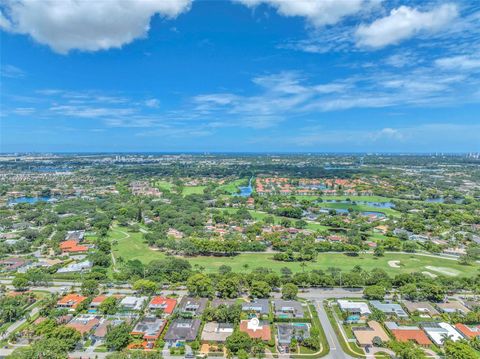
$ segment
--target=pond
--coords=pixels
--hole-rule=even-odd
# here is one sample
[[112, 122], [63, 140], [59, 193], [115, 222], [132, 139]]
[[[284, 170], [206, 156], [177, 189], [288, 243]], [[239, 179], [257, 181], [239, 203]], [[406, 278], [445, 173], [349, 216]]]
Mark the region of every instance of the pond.
[[355, 205], [364, 205], [379, 208], [394, 208], [395, 204], [391, 202], [384, 202], [364, 201], [356, 201], [336, 200], [326, 200], [323, 202], [330, 203], [339, 203]]
[[384, 213], [380, 212], [370, 211], [361, 212], [361, 214], [364, 216], [378, 218], [384, 218], [386, 217]]
[[9, 199], [8, 203], [9, 205], [13, 205], [23, 203], [34, 204], [38, 202], [50, 202], [55, 201], [58, 199], [57, 198], [49, 196], [33, 197], [22, 196], [24, 197], [20, 197]]
[[238, 187], [240, 191], [240, 192], [235, 195], [237, 195], [243, 197], [249, 197], [252, 193], [253, 192], [252, 183], [253, 177], [251, 177], [249, 181], [248, 186], [242, 186]]

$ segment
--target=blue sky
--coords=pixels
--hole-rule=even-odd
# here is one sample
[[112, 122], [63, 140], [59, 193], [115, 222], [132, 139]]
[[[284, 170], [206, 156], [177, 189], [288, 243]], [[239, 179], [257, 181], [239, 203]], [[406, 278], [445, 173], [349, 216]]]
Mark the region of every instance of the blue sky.
[[1, 15], [0, 152], [126, 151], [399, 152], [480, 152], [480, 5], [467, 1], [459, 1], [287, 0], [192, 1], [188, 0], [106, 0], [97, 2], [66, 0], [6, 0], [0, 3]]

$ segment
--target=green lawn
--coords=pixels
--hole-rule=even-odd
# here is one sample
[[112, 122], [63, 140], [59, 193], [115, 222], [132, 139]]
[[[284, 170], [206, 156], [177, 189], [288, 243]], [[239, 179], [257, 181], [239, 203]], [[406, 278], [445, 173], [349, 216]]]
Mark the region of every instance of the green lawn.
[[361, 204], [341, 203], [330, 203], [324, 202], [318, 205], [324, 208], [341, 209], [353, 209], [354, 211], [365, 212], [379, 212], [383, 213], [388, 216], [399, 217], [401, 213], [391, 208], [382, 208], [365, 205]]
[[[280, 224], [281, 220], [283, 219], [287, 219], [291, 221], [295, 221], [298, 219], [294, 219], [286, 217], [279, 216], [263, 212], [255, 210], [248, 210], [248, 211], [255, 220], [261, 220], [269, 216], [273, 217], [275, 221], [275, 224]], [[306, 228], [312, 230], [327, 230], [330, 228], [329, 227], [321, 225], [321, 224], [310, 222], [309, 221]], [[215, 208], [217, 209], [231, 213], [237, 212], [240, 209], [236, 208]]]
[[394, 200], [394, 198], [391, 198], [379, 196], [339, 196], [320, 196], [310, 195], [306, 196], [298, 195], [293, 196], [299, 200], [303, 199], [311, 201], [312, 200], [316, 200], [320, 198], [324, 200], [330, 200], [343, 201], [349, 199], [352, 201], [379, 202], [389, 202]]
[[217, 188], [217, 190], [229, 192], [230, 194], [234, 194], [238, 192], [238, 187], [243, 186], [247, 186], [248, 184], [248, 179], [239, 179], [227, 183], [222, 185]]
[[163, 180], [159, 180], [154, 184], [160, 189], [165, 189], [171, 191], [174, 186], [174, 184], [170, 182]]
[[203, 194], [203, 192], [206, 187], [207, 186], [190, 186], [188, 187], [184, 187], [182, 193], [184, 196], [192, 194]]
[[[383, 257], [377, 258], [370, 254], [362, 254], [356, 257], [350, 257], [341, 253], [320, 253], [315, 262], [308, 262], [305, 270], [320, 269], [326, 270], [330, 267], [338, 267], [345, 271], [351, 270], [355, 265], [359, 265], [366, 270], [371, 270], [375, 268], [381, 268], [391, 275], [402, 273], [426, 271], [436, 275], [447, 273], [452, 276], [473, 275], [477, 274], [480, 267], [476, 264], [468, 265], [462, 265], [453, 260], [442, 258], [424, 256], [417, 254], [405, 254], [399, 253], [387, 254]], [[258, 267], [265, 267], [279, 272], [282, 267], [287, 267], [296, 272], [303, 271], [300, 263], [273, 261], [272, 254], [264, 253], [255, 253], [253, 254], [242, 254], [231, 257], [208, 257], [200, 256], [187, 258], [192, 265], [196, 264], [205, 268], [206, 272], [215, 272], [223, 264], [231, 266], [233, 270], [238, 272], [252, 269]], [[141, 233], [128, 233], [128, 237], [120, 231], [127, 232], [124, 228], [115, 228], [108, 237], [117, 242], [113, 247], [113, 252], [116, 259], [120, 256], [126, 260], [135, 259], [147, 263], [154, 259], [160, 259], [166, 256], [161, 252], [150, 249], [143, 239]], [[388, 262], [394, 260], [399, 261], [400, 268], [391, 267]]]

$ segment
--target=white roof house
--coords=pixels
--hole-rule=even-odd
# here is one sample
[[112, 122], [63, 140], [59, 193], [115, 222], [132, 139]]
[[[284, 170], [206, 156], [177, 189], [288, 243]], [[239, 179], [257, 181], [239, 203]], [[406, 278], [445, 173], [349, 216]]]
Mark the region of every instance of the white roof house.
[[362, 315], [367, 315], [371, 314], [371, 312], [369, 308], [367, 303], [363, 302], [355, 302], [347, 300], [338, 300], [337, 302], [341, 310], [347, 312], [358, 313]]
[[143, 305], [147, 300], [148, 298], [144, 296], [140, 297], [127, 296], [121, 300], [120, 305], [122, 307], [125, 309], [132, 310], [141, 310]]
[[75, 263], [70, 264], [65, 267], [58, 269], [57, 273], [69, 273], [82, 272], [88, 270], [92, 267], [92, 262], [91, 262], [87, 260], [86, 261]]
[[459, 340], [463, 338], [461, 334], [451, 325], [442, 321], [441, 323], [429, 323], [424, 325], [423, 328], [428, 336], [435, 344], [439, 345], [443, 345], [445, 338], [449, 338], [453, 341]]

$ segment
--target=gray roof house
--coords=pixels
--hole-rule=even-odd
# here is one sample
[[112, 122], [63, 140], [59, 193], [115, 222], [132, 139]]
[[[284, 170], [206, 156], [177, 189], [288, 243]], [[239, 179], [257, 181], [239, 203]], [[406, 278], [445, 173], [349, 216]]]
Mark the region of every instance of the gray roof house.
[[199, 329], [201, 323], [200, 319], [178, 319], [173, 321], [172, 321], [168, 328], [167, 332], [164, 337], [165, 341], [171, 344], [180, 341], [192, 341], [196, 339]]
[[183, 297], [177, 307], [177, 310], [182, 313], [187, 313], [192, 315], [193, 316], [197, 315], [201, 315], [204, 311], [209, 300], [205, 298]]
[[229, 323], [208, 322], [204, 326], [201, 336], [201, 340], [207, 342], [225, 342], [228, 337], [233, 333], [234, 329], [234, 325]]
[[254, 312], [261, 315], [270, 313], [269, 312], [269, 303], [268, 299], [257, 299], [251, 302], [245, 302], [242, 306], [242, 311], [250, 312]]
[[307, 339], [310, 335], [310, 325], [306, 323], [276, 323], [277, 328], [278, 340], [279, 345], [284, 346], [289, 346], [293, 338], [300, 339]]
[[304, 318], [304, 310], [302, 305], [300, 302], [293, 300], [287, 300], [277, 299], [273, 301], [275, 316], [281, 318]]
[[408, 318], [408, 315], [400, 305], [389, 301], [382, 302], [374, 300], [369, 303], [375, 308], [387, 314], [392, 314], [397, 316], [401, 318]]
[[211, 301], [210, 306], [213, 308], [217, 308], [221, 305], [225, 305], [225, 306], [229, 307], [235, 304], [236, 303], [236, 299], [224, 299], [216, 298]]

